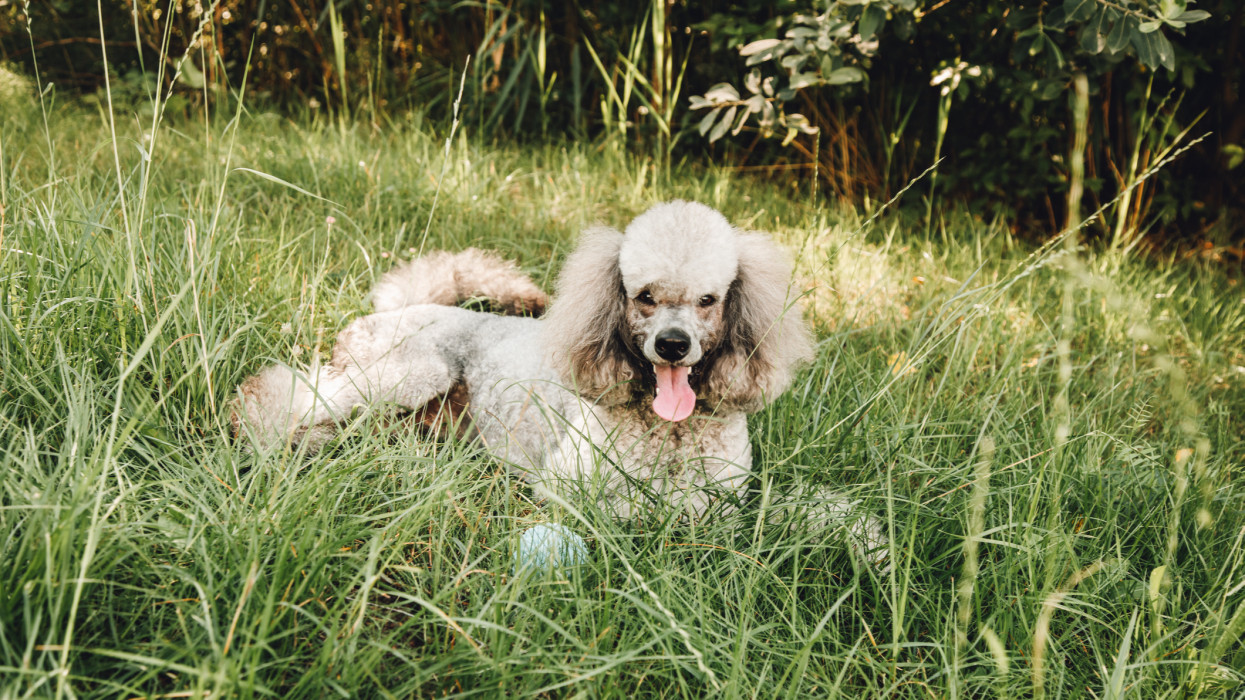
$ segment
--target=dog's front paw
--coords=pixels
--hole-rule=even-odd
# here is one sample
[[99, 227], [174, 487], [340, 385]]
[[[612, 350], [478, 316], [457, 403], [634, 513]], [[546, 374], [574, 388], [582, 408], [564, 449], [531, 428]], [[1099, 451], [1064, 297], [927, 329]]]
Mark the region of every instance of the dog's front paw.
[[[282, 365], [273, 365], [245, 380], [238, 388], [234, 399], [229, 406], [229, 419], [233, 439], [245, 449], [261, 453], [306, 441], [309, 431], [300, 423], [303, 416], [308, 410], [305, 386], [306, 382], [296, 370]], [[317, 435], [318, 442], [323, 443], [329, 436]]]
[[847, 540], [853, 551], [865, 561], [884, 572], [889, 570], [892, 564], [890, 558], [890, 542], [883, 522], [877, 517], [863, 510], [858, 503], [830, 489], [819, 487], [799, 487], [770, 507], [774, 515], [785, 515], [788, 519], [798, 511], [802, 511], [804, 525], [811, 530], [844, 532]]
[[850, 522], [847, 527], [854, 551], [866, 561], [883, 572], [888, 572], [892, 566], [890, 541], [882, 520], [871, 514], [855, 513], [854, 522]]

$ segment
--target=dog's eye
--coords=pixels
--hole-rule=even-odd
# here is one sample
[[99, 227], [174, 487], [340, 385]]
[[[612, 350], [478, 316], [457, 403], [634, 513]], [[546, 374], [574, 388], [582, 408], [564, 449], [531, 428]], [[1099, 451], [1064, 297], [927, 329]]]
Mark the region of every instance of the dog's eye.
[[716, 303], [717, 299], [714, 295], [703, 295], [699, 300], [699, 305], [702, 307], [707, 307], [711, 306]]
[[654, 305], [655, 303], [654, 299], [649, 291], [643, 291], [636, 297], [636, 301], [642, 304], [649, 306]]

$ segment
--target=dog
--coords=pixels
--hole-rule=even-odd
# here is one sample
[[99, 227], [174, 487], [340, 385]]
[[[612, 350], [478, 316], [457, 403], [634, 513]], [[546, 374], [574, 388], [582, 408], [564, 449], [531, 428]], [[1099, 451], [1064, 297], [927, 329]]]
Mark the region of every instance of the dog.
[[[621, 232], [608, 226], [588, 229], [563, 267], [553, 302], [511, 263], [479, 250], [424, 255], [383, 275], [371, 294], [374, 313], [353, 322], [338, 336], [329, 364], [304, 371], [279, 365], [264, 370], [239, 386], [234, 418], [235, 431], [261, 450], [296, 444], [314, 452], [335, 436], [357, 411], [393, 404], [426, 423], [451, 424], [481, 440], [489, 452], [518, 470], [537, 491], [594, 499], [620, 518], [678, 510], [680, 517], [701, 518], [717, 505], [725, 512], [737, 507], [746, 491], [753, 460], [746, 418], [785, 392], [799, 366], [813, 357], [813, 340], [790, 291], [791, 263], [765, 234], [737, 230], [715, 209], [694, 202], [673, 201], [650, 207]], [[819, 508], [821, 521], [846, 524], [856, 546], [879, 558], [884, 540], [877, 522], [831, 491], [804, 491], [798, 498]], [[464, 309], [458, 303], [485, 298], [509, 316]]]

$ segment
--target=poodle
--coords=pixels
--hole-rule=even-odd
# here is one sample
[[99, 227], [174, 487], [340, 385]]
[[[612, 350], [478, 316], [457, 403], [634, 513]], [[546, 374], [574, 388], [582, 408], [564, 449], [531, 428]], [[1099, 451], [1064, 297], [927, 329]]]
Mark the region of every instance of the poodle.
[[[260, 449], [296, 444], [314, 452], [346, 425], [357, 410], [393, 403], [427, 425], [451, 425], [480, 439], [489, 452], [518, 470], [537, 490], [594, 499], [622, 518], [673, 508], [690, 518], [702, 517], [716, 504], [726, 511], [736, 507], [747, 486], [753, 459], [746, 418], [787, 390], [796, 367], [813, 357], [812, 337], [790, 295], [791, 263], [764, 234], [739, 231], [713, 208], [692, 202], [674, 201], [656, 205], [633, 220], [623, 233], [605, 226], [587, 230], [559, 276], [556, 296], [544, 316], [546, 295], [511, 263], [477, 250], [425, 255], [384, 275], [372, 292], [373, 314], [354, 321], [339, 335], [329, 364], [304, 371], [277, 365], [249, 378], [239, 387], [233, 426]], [[848, 501], [834, 492], [807, 490], [796, 497], [802, 504], [817, 506], [817, 522], [846, 525], [856, 547], [884, 558], [884, 539], [876, 519], [856, 513]], [[455, 306], [473, 298], [484, 298], [509, 315], [496, 315]]]

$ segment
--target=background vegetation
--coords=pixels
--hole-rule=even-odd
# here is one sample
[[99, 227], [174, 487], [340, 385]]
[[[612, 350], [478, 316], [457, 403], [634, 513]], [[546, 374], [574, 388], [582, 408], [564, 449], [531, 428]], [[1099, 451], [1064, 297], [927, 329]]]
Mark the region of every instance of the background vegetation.
[[[1199, 182], [1186, 164], [1227, 153], [1207, 138], [1156, 174], [1146, 167], [1176, 153], [1207, 72], [1163, 102], [1171, 75], [1125, 49], [1078, 131], [1064, 97], [1031, 100], [1034, 151], [968, 157], [956, 138], [981, 138], [1026, 101], [985, 101], [1002, 79], [977, 58], [942, 65], [918, 46], [935, 22], [976, 24], [958, 3], [922, 5], [916, 35], [885, 48], [908, 9], [887, 6], [877, 58], [819, 72], [859, 67], [862, 79], [793, 89], [773, 119], [807, 115], [791, 144], [761, 139], [759, 118], [708, 144], [690, 102], [725, 82], [746, 93], [746, 59], [734, 48], [785, 35], [785, 8], [721, 7], [696, 18], [682, 5], [539, 12], [539, 5], [446, 7], [261, 5], [247, 17], [219, 5], [148, 8], [164, 49], [124, 52], [151, 41], [148, 21], [104, 5], [105, 47], [89, 41], [101, 15], [75, 4], [3, 5], [5, 57], [26, 66], [0, 77], [0, 697], [349, 697], [474, 696], [1235, 697], [1245, 680], [1245, 505], [1237, 473], [1245, 457], [1245, 300], [1230, 244], [1147, 254], [1127, 223], [1163, 222], [1164, 197]], [[365, 416], [323, 454], [251, 456], [230, 443], [225, 408], [238, 381], [266, 363], [324, 357], [378, 275], [421, 248], [499, 247], [547, 288], [579, 230], [593, 221], [619, 223], [671, 196], [705, 201], [742, 226], [769, 230], [796, 253], [804, 313], [818, 329], [818, 356], [787, 395], [751, 420], [759, 470], [746, 508], [698, 523], [612, 521], [589, 503], [542, 503], [474, 443], [395, 433]], [[890, 570], [872, 568], [798, 506], [774, 512], [779, 495], [830, 484], [884, 520], [892, 541]], [[564, 575], [512, 575], [511, 557], [521, 531], [543, 521], [562, 522], [590, 540], [590, 563]], [[297, 10], [307, 14], [298, 86], [253, 60], [263, 45], [224, 28]], [[967, 186], [961, 167], [1051, 169], [1050, 213]], [[1235, 55], [1224, 44], [1186, 44], [1197, 30], [1240, 24], [1208, 3], [1211, 16], [1182, 29], [1163, 25], [1177, 66], [1201, 66], [1186, 46]], [[1064, 179], [1087, 184], [1085, 227], [1063, 234]], [[1042, 56], [1081, 35], [1072, 27], [1026, 34]], [[1085, 138], [1085, 180], [1058, 159], [1078, 132]], [[417, 61], [400, 78], [393, 38], [401, 21]], [[473, 57], [463, 84], [457, 56], [438, 54], [437, 38], [464, 42]], [[1115, 181], [1093, 175], [1108, 144], [1127, 164]], [[1220, 225], [1201, 234], [1230, 236], [1231, 213], [1189, 206]], [[934, 189], [929, 172], [939, 123], [946, 125]], [[859, 29], [869, 9], [856, 4], [840, 19]], [[1011, 46], [1034, 24], [998, 29]], [[349, 30], [366, 11], [393, 18]], [[781, 60], [760, 79], [792, 80]], [[914, 74], [913, 93], [882, 92]], [[856, 176], [874, 156], [884, 177]], [[298, 53], [268, 44], [273, 63]], [[1043, 231], [1038, 247], [1019, 231]]]
[[[0, 6], [0, 61], [14, 62], [62, 91], [94, 93], [111, 69], [114, 95], [145, 100], [179, 76], [170, 108], [216, 100], [246, 84], [252, 103], [362, 117], [383, 129], [386, 117], [414, 108], [437, 119], [447, 118], [458, 72], [471, 57], [463, 111], [476, 133], [488, 138], [610, 137], [658, 160], [708, 158], [743, 169], [768, 171], [790, 182], [821, 182], [822, 192], [859, 204], [883, 201], [941, 157], [930, 195], [942, 204], [968, 202], [976, 211], [1002, 211], [1015, 229], [1043, 240], [1063, 228], [1073, 130], [1069, 98], [1074, 75], [1086, 74], [1091, 90], [1086, 189], [1088, 202], [1109, 202], [1135, 177], [1177, 145], [1209, 133], [1188, 155], [1111, 209], [1087, 231], [1108, 245], [1128, 245], [1143, 233], [1159, 244], [1225, 243], [1240, 258], [1245, 109], [1240, 109], [1242, 6], [1233, 0], [1065, 0], [1061, 2], [954, 2], [922, 0], [849, 0], [803, 3], [754, 0], [632, 3], [513, 0], [509, 2], [186, 0], [57, 0], [34, 4], [13, 0]], [[694, 108], [731, 100], [723, 85], [748, 99], [709, 120]]]

